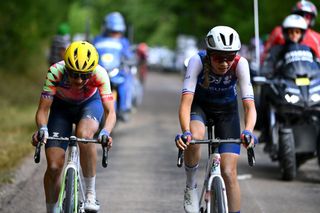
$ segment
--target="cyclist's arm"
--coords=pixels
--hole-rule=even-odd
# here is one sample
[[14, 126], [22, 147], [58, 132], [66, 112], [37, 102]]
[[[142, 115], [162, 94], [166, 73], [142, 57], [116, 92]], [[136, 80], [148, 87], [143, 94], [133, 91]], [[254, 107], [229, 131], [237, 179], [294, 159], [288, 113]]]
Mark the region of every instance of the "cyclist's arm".
[[114, 105], [114, 101], [105, 101], [103, 102], [102, 102], [104, 110], [105, 117], [104, 126], [103, 128], [107, 130], [110, 134], [116, 122], [116, 115]]
[[47, 125], [48, 121], [48, 117], [50, 108], [52, 104], [54, 95], [55, 95], [57, 90], [56, 86], [57, 84], [60, 80], [63, 74], [63, 72], [64, 62], [59, 62], [49, 67], [46, 78], [43, 88], [43, 91], [42, 91], [40, 100], [36, 114], [36, 123], [38, 127], [39, 128], [40, 128]]
[[185, 130], [190, 130], [190, 117], [191, 107], [193, 100], [195, 90], [198, 76], [201, 71], [203, 66], [199, 54], [195, 54], [189, 61], [184, 81], [182, 93], [179, 110], [179, 116], [180, 124], [182, 132], [187, 131]]
[[190, 131], [190, 119], [191, 107], [193, 100], [193, 96], [195, 96], [191, 93], [185, 93], [187, 94], [182, 94], [180, 103], [179, 112], [179, 119], [182, 132], [189, 131]]
[[36, 114], [36, 123], [39, 129], [40, 128], [44, 126], [47, 126], [48, 120], [49, 111], [53, 101], [53, 99], [44, 97], [41, 97], [40, 100], [38, 108]]
[[245, 129], [248, 130], [253, 131], [256, 121], [256, 111], [254, 101], [254, 97], [253, 88], [250, 79], [250, 75], [249, 66], [247, 60], [244, 58], [242, 56], [238, 63], [236, 70], [237, 77], [239, 81], [239, 84], [241, 92], [241, 96], [243, 104], [244, 112], [244, 117]]
[[257, 118], [255, 104], [253, 100], [243, 100], [244, 116], [245, 129], [248, 130], [252, 132], [254, 128], [256, 121], [256, 116]]
[[110, 134], [116, 122], [116, 115], [114, 105], [114, 100], [111, 89], [110, 82], [108, 75], [106, 70], [99, 65], [98, 65], [95, 71], [94, 72], [96, 83], [98, 87], [104, 110], [105, 117], [104, 125], [104, 127]]

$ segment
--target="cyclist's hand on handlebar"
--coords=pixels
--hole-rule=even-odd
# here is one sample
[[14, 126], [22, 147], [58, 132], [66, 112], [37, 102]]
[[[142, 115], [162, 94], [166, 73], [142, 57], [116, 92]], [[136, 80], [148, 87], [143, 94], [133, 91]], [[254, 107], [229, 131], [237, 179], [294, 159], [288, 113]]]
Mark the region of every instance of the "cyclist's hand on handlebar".
[[47, 140], [48, 136], [49, 138], [48, 128], [45, 126], [42, 127], [38, 129], [40, 130], [38, 130], [33, 134], [31, 143], [32, 143], [33, 146], [35, 146], [41, 141], [45, 144]]
[[186, 131], [182, 134], [177, 134], [175, 139], [176, 145], [179, 149], [184, 150], [186, 149], [189, 144], [190, 140], [191, 142], [192, 137], [192, 133], [190, 131]]
[[[99, 142], [101, 142], [103, 146], [105, 146], [109, 149], [107, 150], [111, 149], [112, 145], [112, 140], [113, 142], [111, 135], [110, 137], [110, 133], [105, 129], [102, 129], [99, 134], [98, 137]], [[105, 137], [106, 141], [103, 140]], [[106, 146], [105, 144], [106, 142]]]
[[246, 149], [251, 148], [256, 147], [254, 146], [258, 143], [258, 139], [257, 138], [251, 131], [247, 130], [243, 130], [241, 134], [241, 139], [243, 144]]

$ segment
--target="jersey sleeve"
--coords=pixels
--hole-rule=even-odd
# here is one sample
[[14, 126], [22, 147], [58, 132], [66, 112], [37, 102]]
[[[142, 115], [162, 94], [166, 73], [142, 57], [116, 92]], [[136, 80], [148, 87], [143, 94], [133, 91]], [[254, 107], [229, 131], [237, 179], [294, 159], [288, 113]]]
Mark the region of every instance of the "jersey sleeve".
[[239, 61], [236, 69], [236, 73], [239, 83], [240, 91], [242, 100], [254, 100], [254, 96], [253, 89], [250, 78], [250, 73], [248, 61], [245, 58], [241, 57]]
[[186, 75], [185, 76], [183, 85], [182, 94], [192, 93], [192, 95], [195, 91], [199, 74], [203, 68], [203, 67], [200, 56], [197, 54], [193, 56], [192, 56], [187, 67]]
[[112, 101], [113, 99], [109, 77], [106, 70], [102, 67], [98, 65], [98, 66], [94, 72], [94, 74], [96, 78], [96, 84], [98, 88], [101, 98], [102, 102]]
[[58, 83], [61, 79], [64, 73], [64, 64], [59, 62], [55, 64], [54, 64], [51, 66], [50, 67], [47, 73], [47, 74], [41, 95], [42, 97], [47, 98], [51, 98], [51, 100], [56, 93], [57, 89], [57, 85]]

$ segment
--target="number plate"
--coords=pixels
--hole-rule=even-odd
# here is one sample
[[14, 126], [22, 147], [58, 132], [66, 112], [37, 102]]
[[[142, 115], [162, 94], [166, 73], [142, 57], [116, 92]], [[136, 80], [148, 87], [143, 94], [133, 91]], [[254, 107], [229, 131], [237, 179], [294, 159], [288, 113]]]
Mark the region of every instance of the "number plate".
[[308, 78], [296, 78], [295, 81], [296, 85], [299, 86], [306, 86], [310, 85], [310, 79]]

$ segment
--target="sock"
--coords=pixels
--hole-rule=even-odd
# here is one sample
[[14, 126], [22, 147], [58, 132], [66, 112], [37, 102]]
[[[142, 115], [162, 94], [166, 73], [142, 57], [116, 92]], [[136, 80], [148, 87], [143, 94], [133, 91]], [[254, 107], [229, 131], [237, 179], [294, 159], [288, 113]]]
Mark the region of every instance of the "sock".
[[86, 194], [91, 194], [95, 196], [96, 195], [95, 186], [95, 182], [96, 176], [92, 177], [84, 177], [84, 180], [86, 188]]
[[46, 205], [47, 213], [58, 213], [58, 207], [57, 203], [46, 203]]
[[196, 172], [198, 168], [199, 164], [196, 165], [192, 167], [188, 167], [190, 166], [185, 165], [186, 177], [187, 175], [186, 184], [187, 188], [192, 189], [196, 188], [197, 184], [196, 177]]

